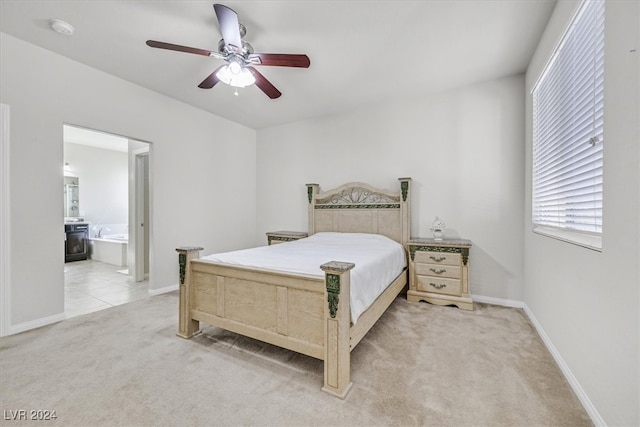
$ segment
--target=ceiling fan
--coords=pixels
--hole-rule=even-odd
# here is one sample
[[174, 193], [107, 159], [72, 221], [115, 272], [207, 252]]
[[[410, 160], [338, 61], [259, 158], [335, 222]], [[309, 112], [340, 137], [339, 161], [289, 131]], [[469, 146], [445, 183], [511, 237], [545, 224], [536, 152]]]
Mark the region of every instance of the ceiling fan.
[[246, 33], [246, 28], [239, 21], [236, 12], [228, 7], [221, 4], [213, 4], [223, 38], [219, 41], [217, 52], [152, 40], [148, 40], [146, 44], [151, 47], [177, 51], [223, 59], [226, 63], [216, 69], [197, 86], [204, 89], [211, 89], [220, 81], [236, 88], [249, 86], [255, 83], [269, 98], [274, 99], [281, 96], [281, 92], [259, 72], [255, 69], [253, 65], [292, 67], [308, 68], [310, 64], [309, 56], [302, 54], [286, 54], [254, 53], [253, 48], [250, 44], [242, 39]]

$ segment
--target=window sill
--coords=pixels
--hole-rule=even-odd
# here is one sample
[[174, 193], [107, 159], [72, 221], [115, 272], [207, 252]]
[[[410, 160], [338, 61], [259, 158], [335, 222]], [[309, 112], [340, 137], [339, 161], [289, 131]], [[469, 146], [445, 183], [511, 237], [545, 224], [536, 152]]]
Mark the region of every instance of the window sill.
[[539, 226], [534, 226], [533, 231], [535, 233], [583, 247], [600, 252], [602, 252], [602, 235], [596, 235], [586, 234], [574, 231], [556, 229]]

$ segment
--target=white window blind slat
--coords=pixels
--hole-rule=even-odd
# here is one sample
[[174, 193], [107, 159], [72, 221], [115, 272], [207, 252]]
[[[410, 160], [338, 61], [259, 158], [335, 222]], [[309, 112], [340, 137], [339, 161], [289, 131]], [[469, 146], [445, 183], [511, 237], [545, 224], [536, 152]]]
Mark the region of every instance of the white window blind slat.
[[569, 147], [565, 150], [559, 151], [552, 157], [546, 156], [541, 160], [545, 160], [537, 164], [538, 170], [537, 182], [541, 182], [549, 178], [549, 176], [560, 172], [559, 170], [570, 166], [575, 163], [577, 168], [587, 161], [595, 162], [602, 158], [602, 153], [600, 147], [591, 147], [590, 143], [583, 143], [583, 147]]
[[533, 91], [533, 225], [600, 234], [602, 230], [602, 210], [604, 91], [604, 0], [586, 0], [581, 4], [576, 17], [562, 39]]

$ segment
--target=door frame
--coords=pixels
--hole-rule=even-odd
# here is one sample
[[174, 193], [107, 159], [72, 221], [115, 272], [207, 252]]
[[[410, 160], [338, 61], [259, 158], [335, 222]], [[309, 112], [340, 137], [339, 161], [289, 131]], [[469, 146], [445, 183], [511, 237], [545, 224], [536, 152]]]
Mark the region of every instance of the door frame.
[[11, 327], [11, 296], [10, 269], [11, 265], [10, 260], [10, 244], [11, 240], [10, 231], [10, 206], [9, 206], [10, 194], [10, 109], [9, 105], [4, 104], [0, 104], [0, 156], [1, 160], [0, 169], [0, 281], [0, 336], [8, 335]]
[[150, 166], [151, 160], [149, 143], [145, 143], [146, 147], [130, 150], [130, 165], [132, 169], [130, 173], [130, 187], [131, 191], [130, 204], [130, 221], [129, 236], [129, 241], [130, 245], [128, 266], [130, 275], [136, 283], [145, 280], [144, 264], [144, 256], [149, 256], [148, 247], [145, 255], [144, 232], [145, 227], [150, 230], [151, 215], [150, 214], [148, 224], [144, 222], [145, 201], [144, 194], [144, 180], [143, 169], [141, 163], [146, 156], [149, 160], [146, 172], [148, 181], [150, 182]]

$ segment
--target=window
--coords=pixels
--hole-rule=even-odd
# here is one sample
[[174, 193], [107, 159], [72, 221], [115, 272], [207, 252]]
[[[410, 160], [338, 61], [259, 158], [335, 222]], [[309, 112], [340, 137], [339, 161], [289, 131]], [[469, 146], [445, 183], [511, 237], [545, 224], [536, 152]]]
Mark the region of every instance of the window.
[[534, 231], [596, 249], [601, 249], [603, 177], [603, 103], [604, 71], [604, 1], [586, 0], [581, 4], [575, 17], [533, 89], [533, 215]]

